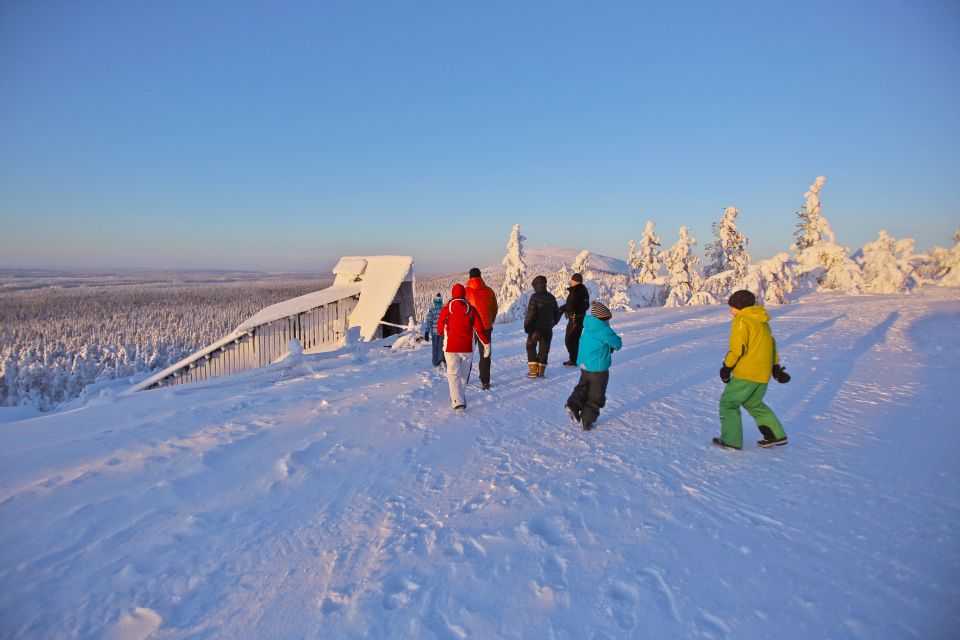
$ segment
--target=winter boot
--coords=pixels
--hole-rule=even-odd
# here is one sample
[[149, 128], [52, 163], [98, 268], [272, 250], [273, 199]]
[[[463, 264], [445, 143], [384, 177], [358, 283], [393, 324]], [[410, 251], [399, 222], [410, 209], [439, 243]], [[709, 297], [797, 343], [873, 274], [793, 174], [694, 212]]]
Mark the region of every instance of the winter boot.
[[590, 422], [583, 422], [581, 426], [583, 431], [588, 431], [593, 429], [594, 425], [594, 423]]
[[580, 422], [580, 412], [569, 404], [568, 403], [565, 407], [567, 411], [568, 415], [572, 421], [579, 424]]
[[573, 367], [577, 366], [576, 362], [572, 360], [568, 360], [564, 362], [563, 361], [563, 366]]
[[740, 448], [729, 445], [723, 442], [721, 438], [715, 436], [712, 440], [713, 444], [721, 447], [736, 450], [740, 450]]
[[541, 378], [545, 378], [545, 373], [546, 365], [544, 364], [538, 364], [537, 376]]
[[775, 435], [770, 427], [763, 425], [758, 425], [758, 428], [764, 437], [757, 441], [758, 446], [765, 448], [776, 446], [786, 445], [788, 442], [787, 436], [777, 439]]
[[534, 362], [528, 362], [529, 371], [526, 377], [533, 378], [538, 377], [538, 364]]

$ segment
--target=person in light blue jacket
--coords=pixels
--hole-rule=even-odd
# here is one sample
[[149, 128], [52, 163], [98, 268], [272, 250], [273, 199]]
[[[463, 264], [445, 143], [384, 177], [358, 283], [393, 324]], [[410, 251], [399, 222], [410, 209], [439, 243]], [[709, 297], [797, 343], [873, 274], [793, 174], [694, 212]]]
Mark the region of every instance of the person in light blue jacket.
[[443, 338], [437, 331], [438, 320], [443, 306], [442, 295], [438, 292], [432, 302], [432, 306], [422, 327], [422, 333], [430, 339], [432, 343], [432, 362], [434, 367], [440, 366], [444, 361]]
[[580, 337], [577, 364], [581, 370], [580, 379], [567, 401], [566, 408], [571, 419], [580, 424], [584, 431], [592, 429], [605, 403], [607, 386], [609, 381], [609, 369], [612, 361], [611, 354], [622, 347], [622, 340], [609, 325], [612, 314], [608, 308], [597, 300], [591, 303], [591, 315], [584, 319], [583, 333]]

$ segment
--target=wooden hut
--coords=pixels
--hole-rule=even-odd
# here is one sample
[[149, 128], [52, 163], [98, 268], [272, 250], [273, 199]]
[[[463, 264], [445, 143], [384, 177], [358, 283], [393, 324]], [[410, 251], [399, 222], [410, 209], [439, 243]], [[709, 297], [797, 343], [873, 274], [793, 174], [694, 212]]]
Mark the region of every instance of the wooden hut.
[[239, 373], [274, 363], [287, 356], [290, 342], [297, 338], [306, 354], [338, 350], [344, 346], [348, 328], [358, 327], [360, 336], [366, 342], [401, 332], [412, 317], [415, 321], [413, 257], [407, 256], [365, 256], [361, 257], [342, 257], [334, 268], [335, 280], [331, 287], [266, 307], [242, 323], [230, 334], [138, 384], [134, 390], [146, 390], [207, 380], [211, 378]]

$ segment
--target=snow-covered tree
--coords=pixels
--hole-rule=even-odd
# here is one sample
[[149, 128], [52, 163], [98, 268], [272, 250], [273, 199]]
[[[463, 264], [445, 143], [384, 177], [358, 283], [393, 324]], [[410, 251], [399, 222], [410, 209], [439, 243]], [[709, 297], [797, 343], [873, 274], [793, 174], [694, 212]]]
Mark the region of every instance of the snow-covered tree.
[[814, 182], [805, 193], [806, 203], [796, 214], [800, 219], [794, 234], [797, 238], [794, 247], [798, 252], [812, 246], [817, 243], [824, 241], [831, 243], [836, 243], [835, 236], [826, 219], [822, 218], [821, 213], [820, 193], [826, 180], [825, 176], [818, 176]]
[[755, 293], [759, 304], [767, 305], [774, 304], [787, 304], [789, 294], [793, 291], [794, 276], [792, 272], [789, 254], [782, 252], [773, 257], [751, 265], [741, 287]]
[[796, 274], [799, 286], [809, 289], [819, 288], [844, 292], [855, 295], [865, 293], [861, 269], [848, 255], [848, 249], [836, 243], [836, 239], [827, 221], [821, 214], [820, 192], [826, 179], [820, 175], [805, 194], [807, 200], [805, 205], [797, 215], [802, 219], [796, 232], [797, 240], [794, 246], [797, 250], [794, 260]]
[[697, 241], [689, 235], [690, 228], [686, 226], [680, 226], [678, 240], [665, 255], [664, 260], [668, 274], [667, 281], [670, 291], [667, 299], [666, 306], [677, 306], [688, 304], [695, 293], [700, 289], [701, 279], [698, 269], [699, 258], [692, 252], [692, 247], [696, 245]]
[[557, 272], [554, 279], [555, 281], [554, 289], [552, 291], [553, 295], [559, 299], [567, 298], [567, 290], [570, 284], [572, 273], [568, 268], [566, 264], [562, 264], [560, 268]]
[[[903, 262], [898, 255], [897, 246], [898, 242], [884, 230], [880, 230], [877, 241], [865, 244], [863, 250], [862, 266], [864, 286], [867, 292], [876, 294], [893, 293], [906, 291], [909, 271], [905, 270]], [[901, 250], [911, 248], [910, 243], [900, 244]]]
[[631, 270], [631, 277], [635, 277], [639, 266], [636, 253], [636, 241], [632, 238], [629, 243], [629, 248], [627, 262]]
[[589, 262], [590, 254], [588, 250], [582, 250], [575, 258], [571, 267], [572, 273], [581, 273], [586, 280], [589, 270]]
[[734, 207], [726, 207], [721, 221], [713, 223], [714, 241], [706, 245], [706, 254], [708, 262], [704, 269], [704, 276], [710, 276], [733, 269], [736, 278], [741, 279], [745, 276], [750, 262], [750, 256], [747, 250], [748, 240], [736, 227], [736, 218], [739, 211]]
[[529, 298], [530, 290], [524, 297], [524, 289], [528, 287], [526, 280], [527, 273], [523, 248], [523, 243], [526, 238], [520, 234], [519, 224], [514, 224], [507, 245], [507, 253], [500, 263], [505, 267], [505, 276], [497, 297], [500, 310], [497, 318], [498, 322], [507, 322], [521, 318], [526, 308], [526, 302]]
[[636, 267], [635, 279], [637, 283], [642, 284], [654, 283], [662, 275], [663, 261], [660, 251], [660, 238], [656, 235], [654, 230], [655, 226], [653, 220], [648, 220], [645, 227], [644, 234], [640, 242], [640, 247], [635, 257]]

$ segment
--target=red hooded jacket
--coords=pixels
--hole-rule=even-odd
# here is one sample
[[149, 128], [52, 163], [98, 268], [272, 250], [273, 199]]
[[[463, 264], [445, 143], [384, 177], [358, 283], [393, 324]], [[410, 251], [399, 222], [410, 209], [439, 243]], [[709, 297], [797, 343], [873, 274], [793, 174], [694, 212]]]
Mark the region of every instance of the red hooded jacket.
[[473, 277], [468, 280], [466, 286], [466, 300], [478, 310], [484, 328], [488, 330], [492, 328], [498, 312], [498, 305], [495, 292], [488, 286], [484, 282], [481, 277]]
[[476, 308], [469, 304], [465, 298], [465, 287], [459, 283], [454, 285], [451, 292], [452, 298], [443, 308], [438, 319], [437, 333], [444, 336], [444, 351], [454, 353], [471, 353], [473, 349], [473, 336], [475, 332], [484, 344], [489, 344], [479, 313]]

